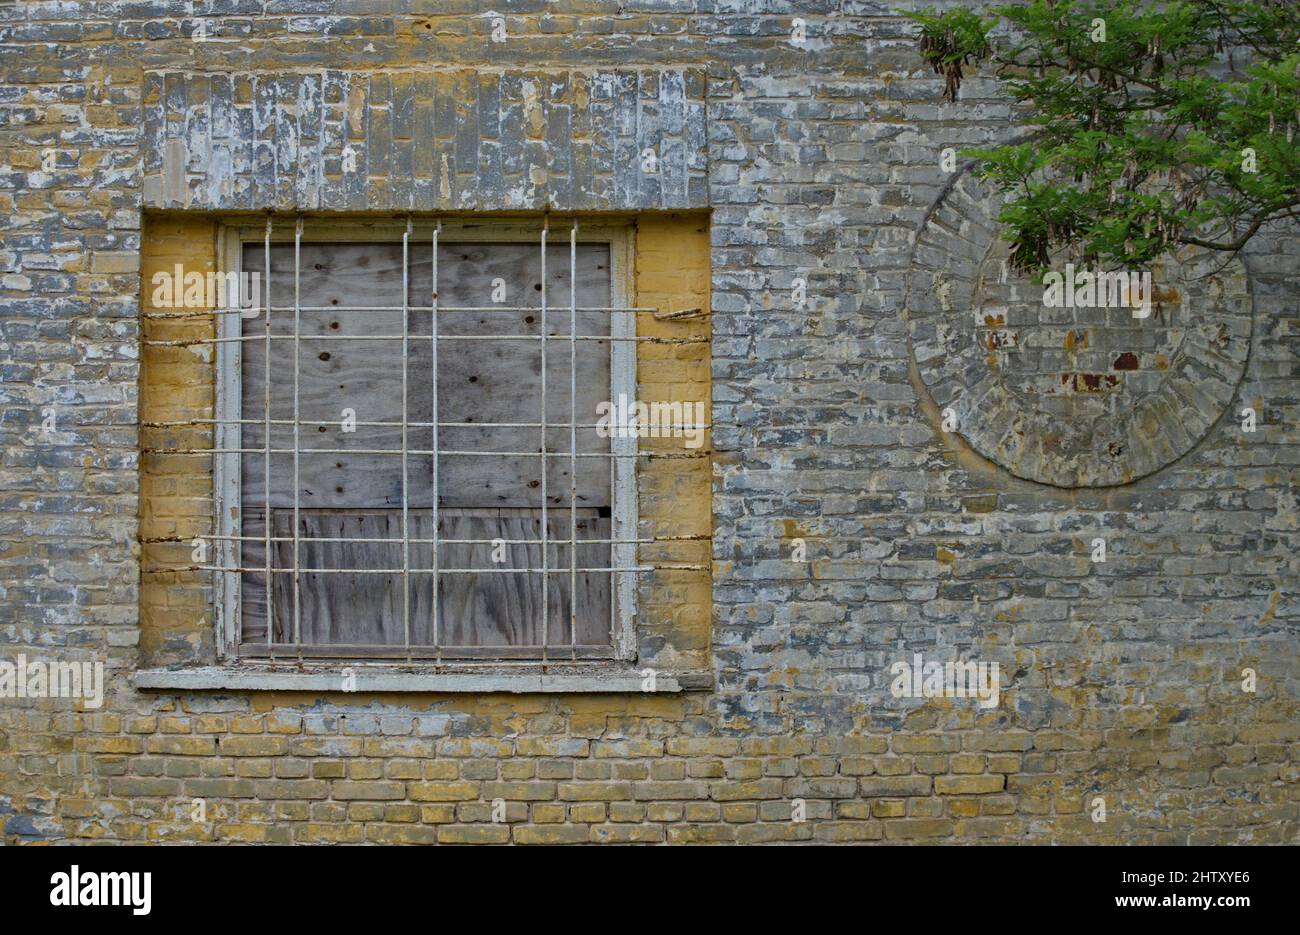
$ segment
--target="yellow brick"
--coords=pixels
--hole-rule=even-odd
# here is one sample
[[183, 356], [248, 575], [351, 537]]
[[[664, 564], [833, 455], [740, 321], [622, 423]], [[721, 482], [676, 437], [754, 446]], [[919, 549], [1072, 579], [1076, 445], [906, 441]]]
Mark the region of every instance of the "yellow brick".
[[1002, 792], [1005, 786], [1005, 780], [1003, 776], [997, 775], [983, 775], [979, 776], [939, 776], [935, 778], [935, 791], [941, 795], [953, 795], [984, 794]]

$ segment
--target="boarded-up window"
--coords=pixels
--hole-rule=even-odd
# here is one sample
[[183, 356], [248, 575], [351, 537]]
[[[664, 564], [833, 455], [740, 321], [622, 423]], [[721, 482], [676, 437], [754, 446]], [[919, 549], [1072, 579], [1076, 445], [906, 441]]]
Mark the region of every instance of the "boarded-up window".
[[[237, 383], [241, 454], [238, 467], [239, 629], [244, 649], [311, 653], [525, 658], [546, 655], [609, 656], [615, 641], [615, 486], [624, 483], [608, 438], [595, 427], [598, 403], [613, 398], [611, 324], [614, 301], [610, 243], [553, 244], [543, 260], [539, 241], [497, 242], [484, 238], [437, 245], [436, 340], [434, 336], [434, 250], [430, 241], [390, 242], [280, 242], [270, 244], [269, 315], [244, 318], [239, 327]], [[242, 271], [265, 274], [266, 250], [260, 241], [240, 246]]]

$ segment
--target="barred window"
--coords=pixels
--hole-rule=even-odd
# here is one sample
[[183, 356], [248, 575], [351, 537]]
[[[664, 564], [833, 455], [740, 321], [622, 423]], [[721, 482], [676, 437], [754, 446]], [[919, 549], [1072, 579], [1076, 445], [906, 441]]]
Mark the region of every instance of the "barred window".
[[225, 228], [225, 267], [256, 287], [255, 307], [224, 317], [218, 342], [217, 475], [226, 648], [242, 656], [508, 660], [625, 658], [629, 655], [635, 568], [635, 440], [600, 430], [596, 416], [602, 402], [635, 396], [635, 312], [627, 302], [629, 234], [625, 229], [493, 223], [435, 224], [280, 224]]

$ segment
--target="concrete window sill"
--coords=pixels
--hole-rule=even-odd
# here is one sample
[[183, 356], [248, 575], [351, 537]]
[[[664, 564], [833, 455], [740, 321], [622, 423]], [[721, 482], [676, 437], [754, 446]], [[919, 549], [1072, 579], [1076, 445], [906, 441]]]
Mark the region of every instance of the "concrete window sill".
[[[626, 667], [568, 667], [550, 666], [545, 670], [458, 669], [422, 670], [418, 668], [357, 664], [346, 666], [293, 668], [249, 665], [142, 669], [131, 675], [133, 687], [144, 690], [215, 691], [295, 691], [364, 693], [391, 692], [468, 693], [579, 693], [668, 694], [713, 688], [713, 674], [708, 672], [656, 672], [653, 689], [647, 689], [642, 670]], [[350, 669], [351, 686], [344, 688], [345, 668]]]

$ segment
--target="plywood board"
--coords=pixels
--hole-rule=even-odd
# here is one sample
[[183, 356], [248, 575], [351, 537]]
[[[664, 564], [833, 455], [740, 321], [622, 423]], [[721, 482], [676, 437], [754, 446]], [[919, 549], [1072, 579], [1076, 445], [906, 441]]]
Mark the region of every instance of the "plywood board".
[[[523, 570], [541, 568], [541, 545], [504, 544], [498, 549], [486, 544], [443, 544], [438, 567], [484, 569], [482, 574], [445, 574], [440, 576], [437, 644], [449, 648], [542, 645], [542, 575]], [[409, 630], [410, 645], [436, 645], [431, 608], [433, 574], [415, 573], [405, 577], [410, 596], [409, 611], [404, 611], [402, 574], [331, 574], [305, 570], [300, 575], [296, 633], [304, 645], [371, 644], [385, 646], [404, 645]], [[299, 567], [307, 569], [386, 569], [403, 567], [402, 516], [400, 510], [299, 510]], [[610, 592], [608, 572], [547, 575], [546, 645], [559, 648], [570, 644], [571, 583], [578, 589], [578, 645], [595, 645], [609, 642]], [[541, 515], [529, 509], [455, 510], [439, 512], [441, 539], [541, 540]], [[265, 575], [259, 571], [244, 575], [245, 640], [265, 642]], [[277, 643], [295, 642], [292, 573], [274, 574], [272, 595]], [[569, 568], [569, 512], [548, 512], [549, 568]], [[611, 522], [588, 509], [577, 513], [577, 540], [609, 538]], [[610, 549], [605, 543], [577, 547], [578, 568], [607, 568]], [[432, 510], [408, 511], [407, 526], [410, 539], [432, 539]], [[412, 542], [408, 545], [411, 569], [430, 569], [433, 565], [432, 544]], [[272, 542], [273, 567], [292, 569], [294, 544], [290, 541]], [[273, 512], [274, 538], [289, 539], [293, 536], [293, 510]], [[264, 564], [264, 544], [245, 543], [245, 559], [255, 566]], [[389, 539], [384, 543], [338, 543], [311, 541], [334, 538]], [[252, 535], [262, 534], [260, 523], [252, 523]]]
[[[402, 429], [360, 425], [351, 433], [336, 425], [350, 408], [358, 421], [402, 421], [402, 341], [317, 341], [311, 338], [403, 333], [401, 244], [321, 243], [301, 245], [297, 304], [330, 310], [299, 312], [297, 403], [300, 420], [297, 482], [301, 537], [400, 538], [403, 493], [407, 498], [411, 538], [432, 538], [432, 457], [373, 454], [362, 449], [401, 450]], [[438, 344], [438, 409], [441, 422], [540, 422], [544, 397], [549, 422], [570, 420], [571, 342], [547, 341], [546, 392], [542, 394], [541, 248], [535, 243], [443, 243], [438, 253], [440, 306], [521, 306], [519, 311], [442, 312], [437, 325], [441, 337], [491, 332], [527, 340], [479, 342], [444, 340]], [[438, 490], [443, 538], [541, 538], [542, 458], [531, 456], [440, 457]], [[528, 646], [541, 640], [541, 575], [486, 573], [444, 576], [439, 593], [440, 642], [450, 646]], [[303, 575], [298, 599], [302, 642], [401, 645], [404, 640], [401, 575]], [[611, 473], [608, 458], [547, 458], [548, 535], [567, 540], [570, 473], [576, 463], [579, 538], [610, 537]], [[432, 267], [429, 244], [410, 245], [405, 383], [407, 422], [431, 422], [433, 401], [431, 311]], [[269, 496], [261, 454], [245, 454], [241, 463], [242, 534], [257, 538], [242, 545], [242, 566], [264, 566], [264, 511], [269, 502], [276, 536], [291, 536], [295, 462], [290, 454], [272, 455]], [[267, 365], [264, 318], [242, 322], [241, 360], [243, 448], [262, 447]], [[541, 447], [540, 427], [493, 428], [474, 426], [440, 428], [438, 450], [537, 452]], [[596, 404], [610, 397], [610, 344], [577, 341], [577, 422], [596, 422]], [[301, 546], [302, 567], [401, 568], [401, 546], [312, 543]], [[609, 642], [610, 595], [608, 574], [578, 575], [579, 643]], [[567, 338], [571, 332], [568, 243], [548, 249], [546, 333]], [[611, 297], [609, 246], [590, 243], [578, 248], [578, 305], [609, 306]], [[271, 419], [292, 419], [294, 411], [294, 341], [275, 340], [270, 354]], [[419, 645], [432, 644], [432, 575], [410, 575], [410, 641]], [[260, 572], [245, 573], [242, 588], [244, 640], [265, 641], [265, 582]], [[569, 577], [549, 577], [548, 644], [569, 643]], [[271, 304], [293, 306], [293, 245], [272, 245]], [[277, 641], [292, 642], [293, 606], [289, 575], [277, 575], [273, 594]], [[488, 567], [489, 546], [445, 546], [440, 567]], [[578, 312], [577, 334], [609, 335], [608, 312]], [[603, 568], [611, 564], [608, 544], [579, 548], [578, 565]], [[611, 443], [589, 428], [575, 431], [580, 453], [609, 452]], [[511, 546], [509, 567], [540, 566], [540, 547]], [[432, 430], [426, 426], [407, 426], [407, 450], [432, 449]], [[261, 274], [265, 267], [261, 244], [246, 244], [242, 269]], [[567, 426], [548, 429], [547, 450], [568, 453], [571, 438]], [[294, 335], [293, 311], [276, 311], [271, 316], [271, 335]], [[410, 568], [429, 568], [433, 559], [429, 545], [411, 544]], [[272, 427], [271, 448], [292, 448], [292, 428]], [[278, 543], [272, 553], [276, 567], [292, 566], [292, 544]], [[552, 547], [551, 566], [568, 567], [568, 545]], [[343, 453], [310, 453], [313, 448], [343, 449]]]
[[[351, 452], [401, 449], [401, 428], [361, 426], [351, 433], [336, 425], [350, 409], [360, 423], [402, 421], [402, 341], [312, 341], [314, 337], [401, 335], [403, 312], [358, 308], [362, 305], [401, 306], [401, 244], [303, 244], [300, 262], [299, 303], [307, 307], [340, 307], [337, 313], [300, 312], [298, 355], [298, 415], [305, 424], [299, 430], [299, 503], [313, 507], [379, 507], [400, 504], [404, 483], [400, 456]], [[454, 244], [439, 250], [441, 306], [491, 305], [493, 279], [506, 282], [506, 303], [530, 307], [522, 312], [443, 312], [439, 320], [440, 335], [491, 333], [518, 336], [528, 340], [475, 342], [448, 340], [438, 346], [439, 421], [469, 423], [538, 423], [542, 422], [540, 276], [540, 249], [530, 244]], [[439, 501], [446, 506], [540, 506], [542, 458], [517, 455], [495, 457], [444, 455], [439, 462]], [[570, 375], [573, 350], [577, 350], [577, 423], [597, 422], [597, 404], [610, 398], [610, 350], [607, 342], [548, 341], [545, 404], [548, 422], [570, 422]], [[410, 311], [406, 353], [407, 423], [432, 422], [430, 311]], [[540, 428], [483, 428], [473, 426], [440, 428], [438, 449], [456, 451], [540, 452]], [[263, 447], [267, 367], [264, 341], [250, 340], [242, 343], [244, 448]], [[548, 253], [548, 334], [563, 337], [570, 335], [568, 248], [554, 247]], [[589, 306], [609, 305], [609, 253], [606, 245], [580, 245], [578, 303]], [[293, 341], [272, 341], [270, 419], [289, 420], [294, 416]], [[579, 505], [609, 507], [609, 463], [604, 458], [577, 458]], [[410, 504], [431, 504], [432, 456], [411, 454], [406, 460], [406, 491]], [[292, 304], [292, 245], [273, 245], [271, 299], [274, 305]], [[292, 505], [293, 458], [288, 454], [272, 456], [271, 507]], [[572, 464], [568, 458], [547, 458], [546, 486], [550, 504], [567, 504]], [[426, 251], [410, 251], [410, 302], [429, 305], [431, 263]], [[244, 458], [242, 488], [245, 507], [265, 502], [264, 466], [260, 454]], [[576, 316], [578, 334], [609, 334], [609, 314], [587, 311]], [[588, 428], [576, 430], [578, 453], [609, 452], [609, 441]], [[428, 451], [433, 448], [431, 428], [407, 426], [407, 450]], [[552, 427], [546, 435], [549, 452], [570, 451], [569, 428]], [[293, 335], [293, 312], [272, 314], [272, 336]], [[272, 426], [271, 448], [293, 448], [292, 428]], [[245, 269], [260, 272], [264, 264], [260, 245], [245, 246]], [[264, 319], [245, 320], [243, 335], [254, 339], [266, 333]], [[345, 454], [310, 454], [312, 449], [344, 450]]]

